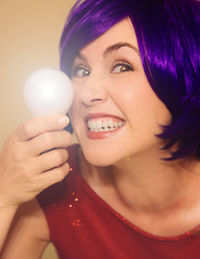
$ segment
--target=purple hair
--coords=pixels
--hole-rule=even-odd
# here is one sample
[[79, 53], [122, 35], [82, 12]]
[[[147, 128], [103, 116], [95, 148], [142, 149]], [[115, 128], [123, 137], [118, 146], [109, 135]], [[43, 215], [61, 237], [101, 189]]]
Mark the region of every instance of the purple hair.
[[155, 136], [164, 140], [166, 144], [164, 145], [163, 149], [168, 150], [177, 143], [177, 150], [170, 152], [170, 156], [164, 160], [172, 160], [192, 156], [200, 157], [200, 2], [197, 0], [157, 0], [153, 1], [145, 0], [88, 0], [82, 1], [80, 0], [76, 2], [69, 15], [62, 34], [60, 45], [60, 69], [70, 76], [70, 72], [72, 63], [79, 50], [97, 38], [122, 19], [126, 17], [130, 17], [136, 33], [141, 59], [146, 76], [153, 90], [161, 101], [165, 104], [173, 117], [169, 125], [161, 125], [162, 129], [162, 133]]

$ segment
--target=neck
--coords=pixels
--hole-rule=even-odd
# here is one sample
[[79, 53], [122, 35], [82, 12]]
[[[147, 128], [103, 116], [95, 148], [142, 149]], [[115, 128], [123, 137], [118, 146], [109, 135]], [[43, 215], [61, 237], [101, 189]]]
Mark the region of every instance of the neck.
[[148, 152], [150, 154], [127, 159], [119, 162], [112, 166], [112, 181], [119, 197], [123, 203], [137, 213], [150, 214], [160, 214], [177, 210], [183, 207], [192, 205], [196, 200], [196, 195], [193, 195], [196, 186], [200, 186], [198, 182], [200, 178], [200, 174], [196, 173], [196, 163], [194, 162], [177, 161], [169, 162], [162, 160], [152, 152]]

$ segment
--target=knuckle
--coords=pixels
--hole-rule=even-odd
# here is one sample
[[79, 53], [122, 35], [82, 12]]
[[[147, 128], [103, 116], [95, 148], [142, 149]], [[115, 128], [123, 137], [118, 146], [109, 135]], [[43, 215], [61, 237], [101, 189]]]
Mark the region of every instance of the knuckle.
[[18, 136], [16, 131], [15, 131], [13, 132], [12, 132], [8, 138], [6, 140], [5, 145], [8, 147], [16, 148], [19, 147], [21, 148], [21, 144], [18, 139]]
[[65, 172], [65, 173], [69, 171], [70, 169], [70, 167], [68, 163], [64, 163], [66, 164], [63, 164], [63, 169]]
[[59, 168], [58, 175], [58, 179], [59, 181], [63, 180], [69, 171], [69, 166], [66, 162], [64, 165]]
[[65, 152], [62, 151], [64, 150], [59, 150], [61, 149], [55, 151], [55, 155], [56, 161], [60, 164], [64, 162], [66, 157]]
[[17, 151], [19, 150], [13, 150], [12, 155], [13, 161], [18, 162], [16, 163], [21, 163], [24, 159], [24, 153], [22, 152]]
[[31, 138], [32, 134], [32, 129], [30, 123], [30, 121], [25, 122], [22, 126], [22, 129], [26, 137], [27, 136], [29, 138]]
[[60, 169], [58, 173], [57, 171], [57, 181], [62, 181], [64, 178], [66, 174], [65, 175], [64, 170]]
[[37, 179], [31, 178], [26, 175], [26, 180], [27, 188], [30, 190], [36, 190], [38, 187], [38, 182], [35, 180]]
[[65, 130], [63, 130], [62, 133], [62, 140], [65, 145], [68, 145], [71, 141], [72, 137], [70, 133]]
[[71, 142], [72, 138], [72, 136], [69, 132], [65, 131], [66, 140], [67, 142]]
[[26, 145], [23, 143], [18, 142], [15, 138], [15, 135], [11, 135], [8, 139], [6, 144], [6, 148], [7, 154], [12, 160], [16, 162], [20, 162], [24, 161], [27, 155], [26, 149]]
[[27, 163], [27, 162], [29, 158], [27, 154], [27, 150], [26, 146], [21, 144], [20, 146], [14, 146], [11, 150], [10, 152], [11, 158], [14, 162], [23, 163], [21, 162]]
[[45, 145], [49, 146], [53, 146], [54, 141], [50, 133], [45, 133], [43, 137], [43, 141], [45, 144]]
[[68, 160], [69, 156], [68, 151], [65, 149], [63, 149], [64, 161]]
[[[17, 174], [18, 172], [18, 175], [22, 177], [23, 180], [28, 179], [34, 174], [35, 170], [35, 169], [31, 160], [32, 159], [24, 159], [24, 161], [22, 161], [22, 159], [19, 161], [15, 161], [15, 163], [13, 169]], [[17, 158], [20, 159], [20, 158], [21, 157]]]

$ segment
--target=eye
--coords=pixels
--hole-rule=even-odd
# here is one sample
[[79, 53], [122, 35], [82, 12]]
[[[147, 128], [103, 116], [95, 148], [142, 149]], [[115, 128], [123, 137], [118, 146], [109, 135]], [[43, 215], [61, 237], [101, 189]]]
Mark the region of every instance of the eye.
[[117, 73], [122, 73], [130, 71], [134, 71], [134, 70], [131, 65], [130, 65], [126, 63], [122, 62], [123, 63], [119, 63], [115, 65], [112, 71], [112, 72]]
[[90, 74], [89, 70], [84, 67], [78, 66], [76, 67], [74, 67], [71, 72], [71, 76], [74, 77], [85, 77], [89, 75]]

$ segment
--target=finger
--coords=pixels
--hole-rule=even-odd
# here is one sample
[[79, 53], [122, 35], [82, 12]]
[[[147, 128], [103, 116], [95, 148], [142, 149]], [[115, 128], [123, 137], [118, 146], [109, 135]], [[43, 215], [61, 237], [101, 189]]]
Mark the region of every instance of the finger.
[[60, 166], [66, 162], [68, 158], [68, 153], [66, 149], [56, 149], [48, 152], [44, 153], [36, 158], [33, 158], [36, 160], [33, 162], [34, 166], [34, 171], [37, 172], [43, 172]]
[[53, 131], [57, 130], [62, 129], [69, 123], [69, 118], [65, 115], [58, 114], [54, 115], [51, 115], [43, 117], [35, 118], [32, 119], [28, 121], [22, 125], [17, 128], [14, 133], [15, 133], [15, 137], [17, 141], [21, 142], [26, 141], [42, 133], [49, 131]]
[[38, 176], [38, 180], [40, 183], [41, 190], [42, 189], [44, 189], [54, 184], [63, 180], [68, 174], [71, 170], [70, 171], [70, 167], [68, 163], [64, 163], [63, 165], [59, 167], [48, 171], [43, 173]]
[[40, 135], [28, 141], [27, 146], [27, 151], [29, 155], [37, 156], [38, 155], [48, 150], [55, 148], [64, 148], [70, 145], [72, 141], [72, 137], [70, 133], [64, 130], [59, 130], [61, 131], [56, 131], [43, 133]]

